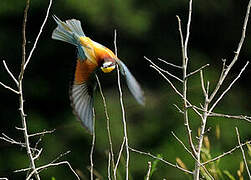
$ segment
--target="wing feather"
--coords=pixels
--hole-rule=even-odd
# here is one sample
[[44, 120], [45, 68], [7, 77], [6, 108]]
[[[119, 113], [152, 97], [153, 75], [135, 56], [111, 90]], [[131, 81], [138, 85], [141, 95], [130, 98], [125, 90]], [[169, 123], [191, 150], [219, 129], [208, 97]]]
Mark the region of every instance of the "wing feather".
[[71, 88], [70, 93], [71, 105], [75, 114], [82, 123], [85, 128], [91, 133], [93, 133], [93, 94], [89, 92], [89, 88], [86, 82], [82, 84], [73, 84]]
[[144, 93], [143, 92], [138, 82], [137, 81], [131, 73], [127, 67], [122, 61], [118, 60], [117, 61], [117, 62], [120, 68], [120, 70], [123, 76], [125, 77], [127, 85], [130, 91], [139, 104], [144, 105], [145, 103]]

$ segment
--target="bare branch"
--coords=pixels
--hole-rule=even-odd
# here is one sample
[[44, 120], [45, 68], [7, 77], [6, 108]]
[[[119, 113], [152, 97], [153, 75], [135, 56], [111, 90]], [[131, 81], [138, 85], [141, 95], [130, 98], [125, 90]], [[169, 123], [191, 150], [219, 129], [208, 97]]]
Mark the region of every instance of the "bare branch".
[[179, 113], [184, 114], [184, 112], [175, 104], [173, 104], [178, 110]]
[[157, 71], [171, 86], [178, 95], [183, 98], [183, 96], [177, 89], [174, 85], [161, 71], [156, 67], [152, 65], [149, 66], [151, 67]]
[[244, 67], [243, 67], [238, 75], [232, 82], [228, 87], [220, 96], [216, 101], [210, 108], [209, 112], [210, 112], [214, 109], [217, 104], [222, 98], [231, 88], [235, 82], [239, 79], [241, 75], [246, 68], [249, 63], [249, 61], [247, 61], [247, 62]]
[[117, 68], [117, 73], [118, 85], [120, 97], [120, 102], [122, 113], [122, 118], [124, 130], [125, 145], [126, 153], [126, 166], [125, 164], [126, 172], [126, 180], [130, 179], [129, 178], [129, 162], [130, 156], [128, 143], [127, 128], [125, 115], [125, 111], [123, 101], [123, 97], [120, 81], [120, 71], [118, 65]]
[[[185, 55], [184, 48], [185, 50], [184, 45], [184, 41], [181, 25], [181, 21], [178, 15], [176, 15], [178, 22], [178, 28], [180, 35], [180, 39], [182, 52], [183, 63], [185, 61], [184, 59], [185, 57]], [[182, 65], [182, 70], [184, 68]]]
[[90, 154], [90, 166], [91, 180], [95, 179], [93, 177], [93, 171], [94, 165], [93, 160], [93, 156], [95, 144], [95, 112], [93, 107], [93, 131], [92, 140], [92, 144]]
[[[76, 173], [68, 161], [62, 161], [60, 162], [54, 163], [50, 163], [43, 166], [38, 167], [37, 169], [36, 167], [36, 171], [40, 171], [41, 173], [41, 171], [50, 167], [58, 166], [61, 165], [66, 164], [70, 169], [78, 180], [81, 180], [77, 173]], [[35, 170], [33, 170], [26, 179], [28, 179], [26, 180], [30, 179], [35, 172]]]
[[227, 75], [231, 69], [232, 67], [238, 59], [240, 51], [241, 51], [242, 46], [245, 39], [246, 33], [246, 29], [248, 22], [250, 12], [251, 4], [251, 0], [250, 0], [248, 4], [244, 21], [242, 29], [242, 33], [241, 36], [237, 49], [235, 53], [235, 55], [232, 61], [228, 67], [224, 70], [225, 63], [223, 60], [223, 73], [220, 77], [217, 85], [216, 86], [209, 99], [209, 101], [213, 101], [212, 100], [215, 96], [221, 86], [221, 85], [225, 79]]
[[210, 66], [208, 65], [210, 64], [205, 64], [207, 65], [204, 65], [198, 69], [188, 74], [186, 77], [187, 78], [191, 76], [200, 71], [206, 67]]
[[200, 133], [199, 135], [197, 149], [197, 161], [195, 165], [194, 178], [194, 179], [199, 180], [200, 171], [201, 151], [203, 140], [206, 128], [206, 126], [208, 115], [207, 110], [208, 112], [208, 107], [209, 103], [208, 98], [206, 95], [204, 104], [203, 109], [204, 111], [202, 116], [201, 119]]
[[3, 63], [6, 70], [16, 84], [18, 87], [18, 82], [16, 78], [15, 78], [13, 74], [9, 69], [4, 59], [3, 62]]
[[49, 3], [47, 10], [46, 15], [42, 24], [40, 28], [40, 30], [37, 36], [34, 44], [26, 61], [23, 68], [25, 69], [23, 70], [25, 70], [29, 62], [34, 51], [36, 47], [41, 34], [43, 31], [43, 29], [47, 21], [49, 14], [52, 3], [52, 0], [50, 0]]
[[24, 131], [24, 129], [25, 128], [15, 127], [17, 130]]
[[27, 16], [30, 4], [30, 0], [27, 0], [26, 3], [25, 9], [24, 10], [24, 14], [22, 28], [22, 41], [23, 39], [22, 46], [22, 57], [21, 68], [19, 76], [19, 80], [18, 84], [20, 87], [20, 81], [22, 81], [24, 70], [24, 66], [26, 58], [26, 30]]
[[195, 113], [199, 115], [200, 116], [202, 115], [196, 110], [195, 106], [191, 104], [188, 100], [183, 98], [183, 96], [170, 80], [158, 69], [154, 66], [152, 65], [149, 66], [151, 67], [157, 71], [171, 86], [174, 90], [182, 99], [186, 101], [188, 105], [187, 108], [190, 107], [195, 111]]
[[116, 174], [119, 163], [123, 150], [125, 142], [125, 138], [124, 136], [123, 141], [121, 145], [117, 160], [114, 168], [114, 176], [115, 178]]
[[54, 130], [45, 131], [37, 133], [31, 134], [28, 136], [30, 137], [42, 135], [49, 134], [53, 133], [56, 129], [52, 129]]
[[[191, 17], [192, 9], [192, 0], [190, 0], [189, 3], [189, 12], [187, 25], [187, 29], [185, 42], [184, 42], [182, 30], [181, 25], [181, 21], [179, 17], [180, 16], [176, 16], [178, 21], [178, 27], [180, 35], [181, 48], [182, 52], [182, 58], [183, 76], [183, 90], [182, 95], [184, 103], [184, 108], [183, 112], [184, 112], [183, 116], [184, 118], [184, 124], [186, 128], [188, 137], [188, 141], [193, 154], [196, 156], [196, 149], [195, 149], [192, 137], [192, 131], [189, 124], [188, 114], [188, 110], [187, 109], [189, 104], [187, 102], [187, 65], [188, 63], [187, 48], [189, 38], [190, 30]], [[199, 113], [194, 109], [197, 114]]]
[[34, 161], [35, 160], [39, 158], [43, 150], [42, 147], [39, 151], [38, 149], [38, 154], [37, 152], [36, 156], [33, 156]]
[[[101, 84], [97, 75], [96, 76], [97, 81], [99, 88], [99, 89], [103, 102], [105, 115], [106, 117], [106, 123], [107, 127], [108, 139], [110, 147], [110, 151], [111, 159], [113, 169], [114, 171], [115, 165], [114, 155], [113, 148], [112, 139], [111, 135], [110, 126], [110, 119], [108, 113], [106, 102], [106, 100], [102, 90]], [[114, 174], [114, 180], [116, 180], [116, 174]]]
[[111, 174], [110, 176], [111, 169], [110, 165], [111, 167], [111, 154], [109, 151], [108, 156], [108, 165], [107, 170], [108, 176], [108, 180], [111, 180]]
[[[160, 58], [157, 59], [162, 62], [163, 62], [168, 65], [172, 66], [179, 69], [182, 69], [182, 66], [179, 66], [172, 63], [166, 61]], [[144, 58], [146, 58], [145, 55]]]
[[115, 28], [114, 33], [114, 50], [116, 57], [118, 55], [117, 50], [117, 32]]
[[223, 157], [232, 153], [239, 148], [245, 146], [246, 144], [250, 144], [251, 142], [251, 140], [250, 140], [246, 142], [239, 145], [238, 145], [230, 150], [226, 152], [225, 152], [218, 156], [214, 158], [212, 158], [212, 159], [202, 163], [202, 165], [206, 165], [207, 164], [218, 160], [219, 159], [223, 158]]
[[219, 117], [230, 118], [244, 120], [248, 122], [251, 122], [251, 118], [250, 116], [242, 115], [233, 115], [218, 113], [206, 111], [202, 108], [204, 107], [201, 108], [197, 106], [193, 105], [190, 107], [203, 112], [207, 112], [209, 117]]
[[[120, 71], [118, 65], [117, 66], [117, 80], [119, 92], [120, 98], [120, 102], [122, 114], [122, 118], [124, 131], [125, 144], [126, 154], [126, 166], [125, 164], [126, 172], [126, 180], [130, 179], [129, 178], [129, 165], [130, 155], [128, 142], [127, 127], [125, 113], [124, 105], [123, 100], [123, 96], [120, 80]], [[117, 55], [117, 49], [116, 40], [117, 34], [115, 29], [114, 34], [114, 42], [116, 57]]]
[[169, 72], [161, 68], [154, 63], [149, 59], [147, 57], [143, 57], [148, 61], [155, 67], [161, 71], [165, 73], [179, 81], [183, 83], [183, 80], [182, 80], [176, 76]]
[[[191, 23], [192, 9], [192, 2], [194, 1], [190, 0], [189, 3], [189, 8], [188, 19], [187, 26], [186, 37], [184, 45], [184, 53], [186, 61], [188, 61], [187, 51], [189, 38], [190, 36], [190, 27]], [[187, 62], [186, 63], [187, 65]]]
[[9, 86], [4, 84], [5, 83], [0, 82], [0, 85], [9, 90], [17, 94], [19, 94], [21, 93], [15, 90]]
[[243, 115], [233, 115], [223, 114], [212, 112], [207, 116], [215, 117], [219, 117], [230, 118], [244, 120], [251, 123], [251, 117]]
[[148, 171], [146, 176], [146, 180], [149, 180], [150, 178], [151, 169], [152, 165], [150, 161], [148, 163]]
[[175, 138], [184, 148], [191, 156], [193, 159], [197, 160], [195, 156], [193, 154], [185, 145], [175, 134], [173, 131], [171, 132], [172, 134]]
[[3, 133], [2, 132], [2, 137], [0, 137], [0, 139], [1, 139], [12, 144], [21, 145], [19, 146], [26, 147], [26, 144], [21, 142], [19, 142], [11, 138]]
[[[23, 143], [19, 141], [17, 141], [13, 139], [6, 135], [7, 134], [2, 133], [2, 136], [0, 138], [1, 139], [11, 144], [13, 144], [18, 145], [22, 147], [26, 147], [26, 143]], [[30, 150], [36, 152], [36, 153], [40, 153], [40, 150], [35, 147], [35, 148], [30, 147]]]
[[[61, 158], [62, 157], [70, 153], [70, 151], [68, 151], [66, 152], [61, 154], [52, 161], [49, 163], [47, 164], [51, 164], [55, 162]], [[28, 171], [32, 169], [30, 166], [29, 168], [25, 168], [13, 171], [16, 173], [27, 171]]]
[[172, 134], [176, 139], [184, 148], [191, 156], [197, 163], [199, 163], [199, 164], [205, 171], [209, 177], [213, 180], [214, 179], [208, 171], [205, 166], [204, 166], [199, 162], [198, 161], [197, 159], [193, 154], [186, 146], [175, 134], [173, 131], [171, 132]]
[[186, 173], [193, 174], [193, 172], [183, 168], [177, 165], [178, 164], [173, 164], [167, 161], [162, 158], [160, 158], [156, 156], [155, 156], [148, 152], [148, 153], [134, 149], [134, 148], [129, 147], [130, 150], [137, 153], [144, 155], [146, 155], [154, 159], [160, 160], [162, 162], [170, 166], [178, 169]]
[[241, 142], [239, 132], [237, 126], [236, 129], [235, 127], [236, 131], [238, 142], [239, 145], [241, 150], [243, 159], [246, 169], [246, 170], [248, 174], [249, 179], [251, 180], [251, 176], [248, 166], [247, 161], [245, 155], [245, 153], [242, 146], [241, 147]]
[[205, 88], [204, 81], [203, 72], [201, 69], [200, 72], [201, 85], [204, 96], [204, 97], [208, 97], [208, 93]]

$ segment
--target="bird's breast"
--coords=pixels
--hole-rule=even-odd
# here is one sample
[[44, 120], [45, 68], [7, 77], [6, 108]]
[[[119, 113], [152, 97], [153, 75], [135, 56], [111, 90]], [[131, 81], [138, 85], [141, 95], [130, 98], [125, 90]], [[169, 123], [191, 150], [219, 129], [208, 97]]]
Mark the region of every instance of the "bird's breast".
[[88, 59], [83, 61], [78, 59], [77, 62], [76, 67], [74, 80], [74, 84], [81, 84], [87, 82], [90, 76], [94, 71], [97, 67], [99, 65], [92, 63], [94, 62], [89, 61]]

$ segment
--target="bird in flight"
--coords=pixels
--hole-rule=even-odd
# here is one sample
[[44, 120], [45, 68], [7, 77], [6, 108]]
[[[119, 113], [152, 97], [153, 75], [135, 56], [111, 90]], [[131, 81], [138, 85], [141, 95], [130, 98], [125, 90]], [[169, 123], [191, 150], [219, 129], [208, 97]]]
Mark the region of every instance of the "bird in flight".
[[100, 44], [92, 40], [83, 33], [80, 20], [73, 19], [62, 21], [57, 17], [53, 15], [53, 17], [57, 24], [57, 26], [52, 34], [52, 39], [63, 41], [72, 44], [76, 46], [77, 50], [77, 59], [73, 82], [70, 88], [70, 96], [71, 104], [74, 113], [81, 122], [84, 127], [92, 134], [93, 132], [93, 106], [94, 102], [93, 95], [97, 85], [97, 80], [95, 79], [95, 75], [96, 71], [100, 68], [104, 73], [108, 73], [114, 70], [117, 64], [123, 76], [125, 77], [127, 85], [130, 91], [139, 104], [144, 105], [144, 97], [143, 92], [140, 86], [134, 77], [126, 66], [111, 50]]

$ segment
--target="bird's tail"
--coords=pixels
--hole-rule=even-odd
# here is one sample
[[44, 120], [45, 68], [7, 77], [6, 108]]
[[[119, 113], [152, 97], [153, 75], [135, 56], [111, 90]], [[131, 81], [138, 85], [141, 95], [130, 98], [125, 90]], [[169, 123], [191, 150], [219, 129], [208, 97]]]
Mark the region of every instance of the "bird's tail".
[[53, 16], [54, 19], [58, 25], [56, 29], [53, 31], [52, 35], [52, 39], [63, 41], [74, 45], [77, 46], [78, 50], [78, 54], [82, 60], [86, 58], [82, 49], [79, 39], [81, 36], [85, 36], [81, 26], [81, 22], [79, 20], [73, 19], [67, 20], [64, 22], [54, 15]]

